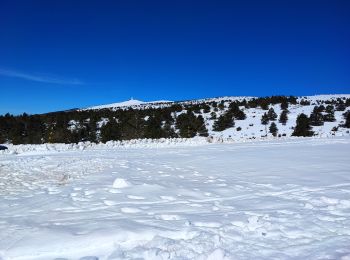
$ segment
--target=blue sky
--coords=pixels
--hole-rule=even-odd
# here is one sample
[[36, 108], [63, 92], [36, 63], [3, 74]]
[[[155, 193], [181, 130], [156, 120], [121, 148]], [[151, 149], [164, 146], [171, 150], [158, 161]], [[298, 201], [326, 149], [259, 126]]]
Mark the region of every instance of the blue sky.
[[328, 0], [242, 1], [150, 1], [35, 1], [2, 0], [0, 11], [0, 88], [1, 92], [0, 113], [38, 113], [121, 101], [132, 98], [148, 101], [160, 99], [179, 100], [230, 95], [247, 95], [262, 96], [283, 94], [288, 95], [305, 95], [335, 93], [350, 93], [350, 1]]

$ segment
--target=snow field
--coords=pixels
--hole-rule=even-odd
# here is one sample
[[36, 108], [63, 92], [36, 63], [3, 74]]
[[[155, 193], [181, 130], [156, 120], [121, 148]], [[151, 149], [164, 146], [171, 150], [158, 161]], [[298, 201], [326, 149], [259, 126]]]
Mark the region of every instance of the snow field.
[[208, 144], [184, 146], [169, 146], [161, 149], [145, 147], [138, 147], [122, 149], [118, 146], [102, 147], [97, 145], [82, 149], [38, 149], [22, 147], [19, 154], [7, 153], [0, 154], [0, 259], [197, 259], [346, 259], [350, 257], [350, 177], [349, 173], [350, 137], [336, 137], [326, 139], [302, 138], [231, 144]]

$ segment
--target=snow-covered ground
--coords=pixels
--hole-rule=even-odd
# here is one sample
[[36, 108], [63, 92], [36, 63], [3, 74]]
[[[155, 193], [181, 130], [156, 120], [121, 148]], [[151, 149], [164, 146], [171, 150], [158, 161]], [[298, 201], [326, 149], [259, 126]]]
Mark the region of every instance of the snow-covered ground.
[[[243, 106], [239, 107], [246, 115], [246, 120], [235, 120], [235, 125], [222, 131], [214, 131], [213, 126], [218, 117], [226, 113], [231, 102], [256, 99], [258, 97], [240, 96], [225, 96], [227, 97], [212, 98], [175, 102], [163, 100], [149, 102], [145, 102], [137, 100], [131, 100], [123, 102], [104, 105], [87, 108], [84, 110], [90, 110], [109, 109], [114, 110], [131, 108], [140, 110], [145, 109], [152, 109], [169, 107], [176, 104], [183, 106], [182, 111], [176, 112], [172, 115], [175, 123], [177, 117], [181, 114], [187, 112], [186, 106], [201, 104], [209, 104], [210, 110], [206, 112], [202, 109], [195, 114], [200, 115], [204, 118], [205, 125], [208, 130], [209, 135], [216, 138], [229, 138], [238, 141], [244, 141], [254, 139], [260, 139], [266, 136], [273, 137], [269, 131], [269, 127], [272, 122], [271, 120], [267, 126], [261, 124], [261, 118], [267, 111], [260, 108], [259, 106], [255, 108], [246, 108]], [[301, 96], [297, 98], [298, 104], [289, 104], [288, 109], [288, 121], [284, 125], [278, 120], [282, 111], [281, 104], [269, 105], [269, 108], [273, 108], [278, 117], [274, 122], [277, 126], [279, 135], [284, 136], [291, 137], [296, 125], [296, 120], [299, 114], [304, 113], [309, 117], [315, 106], [327, 106], [327, 102], [335, 101], [341, 99], [345, 102], [346, 99], [350, 98], [350, 94], [338, 94], [334, 95], [325, 95]], [[334, 122], [325, 122], [320, 126], [313, 126], [312, 130], [316, 136], [322, 137], [339, 136], [350, 136], [350, 130], [341, 126], [345, 123], [344, 113], [350, 111], [350, 107], [346, 107], [343, 111], [335, 111], [334, 116]], [[79, 123], [71, 119], [69, 129], [71, 131], [81, 127]], [[223, 101], [223, 110], [217, 109], [211, 106], [211, 102], [219, 103]], [[108, 118], [102, 118], [98, 123], [98, 128], [104, 125], [108, 122]], [[311, 103], [308, 105], [300, 105], [301, 100]], [[179, 133], [174, 123], [175, 132]]]
[[334, 137], [330, 138], [302, 138], [226, 144], [170, 145], [161, 148], [146, 146], [130, 146], [122, 148], [118, 145], [74, 146], [34, 146], [30, 149], [18, 148], [15, 154], [11, 151], [0, 153], [0, 259], [180, 259], [350, 259], [350, 137]]
[[89, 107], [84, 110], [88, 110], [101, 109], [109, 108], [113, 108], [132, 107], [145, 107], [155, 105], [153, 106], [158, 106], [165, 103], [174, 103], [171, 101], [163, 100], [146, 102], [138, 100], [133, 99], [129, 99], [131, 100], [116, 103], [101, 105]]

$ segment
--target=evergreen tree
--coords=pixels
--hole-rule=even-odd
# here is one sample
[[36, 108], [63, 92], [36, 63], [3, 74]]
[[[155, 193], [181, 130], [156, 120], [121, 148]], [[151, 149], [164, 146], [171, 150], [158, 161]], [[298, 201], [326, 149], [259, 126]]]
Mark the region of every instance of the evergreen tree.
[[146, 122], [144, 138], [153, 138], [151, 139], [161, 138], [165, 136], [164, 131], [162, 127], [162, 123], [160, 118], [155, 116], [150, 116]]
[[221, 101], [218, 106], [218, 107], [220, 110], [224, 110], [225, 106], [225, 105], [224, 101]]
[[298, 115], [296, 123], [296, 125], [292, 134], [292, 136], [311, 136], [313, 135], [313, 131], [311, 131], [310, 121], [308, 117], [304, 114], [303, 113], [299, 115]]
[[216, 131], [222, 131], [228, 128], [234, 127], [234, 120], [231, 113], [226, 113], [222, 115], [214, 122], [213, 126], [213, 130]]
[[266, 125], [269, 123], [269, 118], [267, 114], [268, 113], [264, 113], [261, 119], [261, 124]]
[[182, 137], [186, 138], [190, 138], [196, 136], [197, 134], [201, 136], [208, 136], [208, 133], [206, 128], [205, 125], [203, 117], [200, 114], [197, 118], [191, 111], [187, 111], [187, 113], [180, 114], [177, 119], [176, 122], [176, 128], [179, 129], [180, 135]]
[[349, 128], [350, 128], [350, 111], [346, 112], [348, 113], [344, 113], [345, 122], [344, 127]]
[[204, 118], [201, 116], [203, 115], [199, 115], [196, 120], [196, 125], [197, 131], [199, 136], [207, 137], [208, 135], [208, 131], [206, 127], [205, 126]]
[[279, 120], [279, 122], [283, 124], [284, 125], [286, 125], [286, 123], [288, 120], [288, 114], [287, 116], [288, 112], [285, 110], [283, 110], [280, 115]]
[[310, 119], [310, 125], [315, 126], [320, 126], [324, 124], [324, 119], [322, 113], [324, 106], [323, 109], [320, 105], [320, 107], [315, 106], [312, 113], [311, 112]]
[[277, 136], [278, 130], [278, 129], [275, 123], [273, 122], [272, 122], [269, 128], [269, 132], [275, 137]]
[[210, 110], [210, 106], [206, 104], [203, 104], [203, 111], [204, 113], [208, 113], [212, 110]]
[[186, 138], [190, 138], [195, 136], [196, 134], [196, 132], [194, 124], [196, 117], [191, 111], [187, 111], [186, 113], [183, 113], [178, 116], [176, 120], [176, 128], [180, 130], [179, 131], [180, 137]]
[[93, 121], [89, 123], [88, 142], [89, 141], [95, 143], [99, 142], [98, 141], [97, 138], [97, 129], [96, 122]]
[[283, 110], [287, 110], [288, 108], [288, 102], [287, 101], [283, 101], [281, 104], [281, 109]]
[[328, 113], [324, 115], [323, 116], [323, 120], [326, 122], [334, 122], [336, 121], [334, 113], [335, 113], [335, 109], [334, 106], [330, 105], [328, 105], [325, 110]]
[[269, 105], [269, 101], [265, 99], [262, 99], [258, 101], [259, 105], [260, 105], [261, 109], [266, 110], [268, 110]]
[[106, 142], [112, 140], [121, 140], [121, 136], [120, 127], [118, 123], [113, 119], [111, 119], [108, 123], [101, 127], [101, 141], [105, 143]]
[[172, 126], [172, 123], [168, 120], [167, 120], [164, 125], [163, 128], [164, 134], [165, 136], [163, 137], [168, 138], [173, 138], [177, 137], [177, 135], [174, 130]]
[[336, 111], [344, 111], [346, 109], [346, 105], [341, 101], [341, 103], [339, 103], [336, 107]]
[[334, 111], [332, 111], [323, 116], [324, 121], [327, 122], [334, 122], [336, 121], [334, 113]]
[[334, 110], [334, 106], [330, 105], [328, 105], [325, 110], [327, 113], [331, 113], [334, 112], [335, 108]]
[[239, 105], [235, 102], [234, 102], [229, 105], [229, 108], [227, 113], [230, 113], [234, 119], [239, 120], [244, 120], [246, 119], [246, 115], [245, 115], [244, 111], [242, 111], [239, 107]]
[[272, 107], [271, 107], [268, 112], [267, 115], [269, 120], [271, 121], [275, 121], [277, 119], [277, 115]]

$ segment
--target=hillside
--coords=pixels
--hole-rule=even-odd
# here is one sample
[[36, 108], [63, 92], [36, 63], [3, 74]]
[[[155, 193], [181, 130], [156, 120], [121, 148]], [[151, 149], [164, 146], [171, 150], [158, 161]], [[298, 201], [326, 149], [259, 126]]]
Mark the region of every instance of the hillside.
[[174, 103], [170, 101], [165, 101], [163, 100], [159, 101], [143, 102], [145, 101], [136, 100], [132, 98], [130, 100], [122, 102], [109, 104], [94, 106], [87, 108], [84, 110], [102, 109], [109, 108], [111, 109], [123, 107], [143, 107], [149, 105], [157, 105], [165, 103]]
[[[55, 143], [75, 143], [83, 141], [98, 142], [105, 142], [111, 140], [117, 140], [173, 138], [191, 138], [197, 136], [212, 137], [218, 139], [244, 140], [259, 139], [268, 137], [313, 136], [349, 135], [350, 118], [350, 95], [318, 95], [305, 97], [279, 96], [261, 98], [255, 97], [224, 97], [193, 100], [178, 102], [164, 101], [144, 102], [137, 100], [131, 100], [124, 102], [98, 106], [82, 109], [38, 115], [27, 115], [13, 116], [8, 114], [0, 117], [0, 143], [26, 144]], [[305, 114], [305, 118], [300, 120], [300, 124], [304, 126], [303, 120], [309, 129], [295, 130], [299, 114]]]

